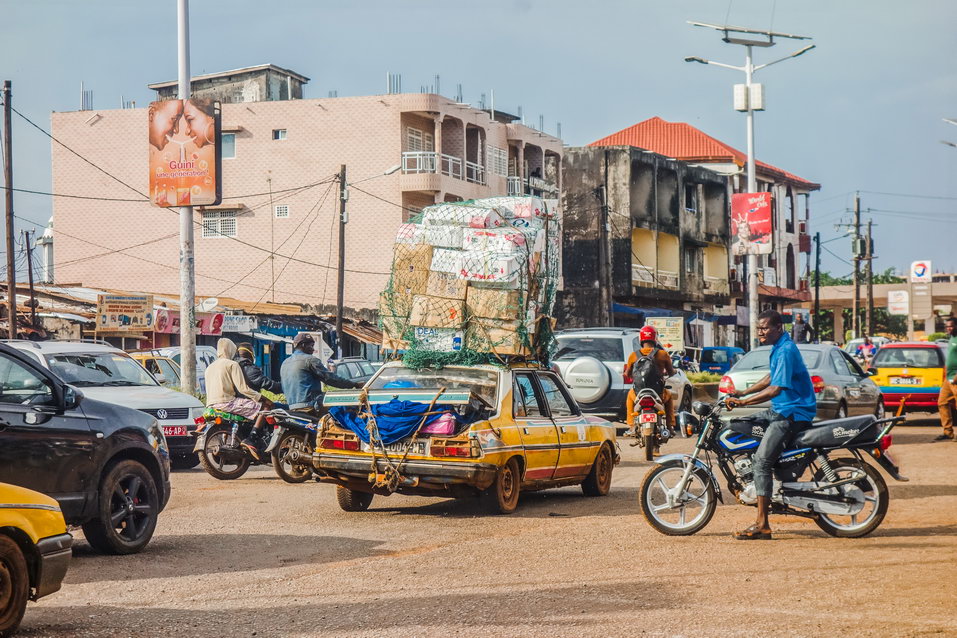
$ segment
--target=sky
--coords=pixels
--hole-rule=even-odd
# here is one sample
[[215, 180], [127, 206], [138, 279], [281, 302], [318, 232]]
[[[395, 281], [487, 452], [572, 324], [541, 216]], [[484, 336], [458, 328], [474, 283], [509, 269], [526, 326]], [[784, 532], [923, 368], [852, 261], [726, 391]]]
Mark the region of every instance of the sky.
[[[309, 77], [305, 98], [384, 93], [387, 73], [401, 73], [403, 91], [417, 92], [439, 74], [442, 94], [453, 97], [460, 83], [465, 101], [476, 105], [494, 92], [496, 109], [515, 113], [521, 105], [527, 123], [555, 134], [559, 125], [566, 145], [583, 145], [652, 116], [684, 122], [745, 151], [745, 115], [732, 110], [732, 85], [745, 81], [743, 72], [683, 62], [688, 55], [736, 65], [744, 64], [744, 47], [722, 43], [719, 32], [689, 25], [687, 21], [726, 24], [810, 36], [814, 51], [757, 72], [754, 80], [765, 85], [767, 111], [756, 114], [756, 158], [823, 185], [811, 198], [811, 232], [822, 233], [822, 268], [839, 277], [850, 273], [850, 238], [836, 224], [850, 222], [855, 192], [860, 192], [863, 221], [874, 219], [875, 271], [893, 267], [904, 273], [912, 261], [931, 259], [935, 272], [957, 272], [954, 236], [957, 224], [957, 149], [940, 141], [957, 142], [957, 127], [942, 120], [957, 117], [957, 2], [948, 0], [614, 0], [470, 0], [190, 0], [192, 75], [272, 62]], [[78, 110], [81, 83], [94, 93], [94, 109], [118, 109], [122, 98], [144, 107], [154, 96], [146, 84], [176, 79], [176, 0], [0, 0], [0, 78], [13, 81], [13, 107], [48, 131], [51, 112]], [[15, 188], [51, 191], [50, 140], [14, 114], [12, 137]], [[41, 232], [53, 210], [49, 196], [15, 193], [15, 214], [34, 220]], [[774, 47], [755, 51], [755, 64], [774, 61], [806, 44], [781, 38]]]

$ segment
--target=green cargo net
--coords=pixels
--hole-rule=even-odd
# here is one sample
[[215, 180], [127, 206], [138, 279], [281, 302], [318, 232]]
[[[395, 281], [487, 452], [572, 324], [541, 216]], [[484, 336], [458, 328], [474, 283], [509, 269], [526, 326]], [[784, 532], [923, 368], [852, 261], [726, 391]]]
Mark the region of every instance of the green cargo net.
[[400, 355], [406, 365], [414, 368], [485, 363], [504, 363], [515, 358], [547, 361], [554, 349], [551, 318], [560, 271], [560, 225], [539, 197], [499, 197], [431, 205], [398, 229], [389, 284], [379, 298], [379, 317], [384, 349]]

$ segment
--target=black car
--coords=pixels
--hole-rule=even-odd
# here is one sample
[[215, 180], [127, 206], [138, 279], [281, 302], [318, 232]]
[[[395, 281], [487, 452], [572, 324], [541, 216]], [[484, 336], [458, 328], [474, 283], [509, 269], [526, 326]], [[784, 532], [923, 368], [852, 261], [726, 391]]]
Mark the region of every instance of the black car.
[[169, 453], [164, 436], [154, 417], [138, 410], [85, 398], [81, 391], [67, 384], [13, 348], [0, 343], [0, 481], [36, 490], [58, 499], [67, 525], [81, 525], [88, 543], [102, 553], [129, 554], [141, 551], [151, 539], [160, 513], [170, 497]]

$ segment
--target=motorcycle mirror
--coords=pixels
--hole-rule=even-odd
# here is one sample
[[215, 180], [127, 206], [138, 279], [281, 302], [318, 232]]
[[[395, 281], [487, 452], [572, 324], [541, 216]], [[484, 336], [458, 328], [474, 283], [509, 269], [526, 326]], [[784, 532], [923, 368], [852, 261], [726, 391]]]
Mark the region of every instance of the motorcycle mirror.
[[704, 416], [708, 415], [711, 411], [711, 407], [708, 403], [700, 401], [695, 401], [692, 406], [693, 412], [699, 416]]

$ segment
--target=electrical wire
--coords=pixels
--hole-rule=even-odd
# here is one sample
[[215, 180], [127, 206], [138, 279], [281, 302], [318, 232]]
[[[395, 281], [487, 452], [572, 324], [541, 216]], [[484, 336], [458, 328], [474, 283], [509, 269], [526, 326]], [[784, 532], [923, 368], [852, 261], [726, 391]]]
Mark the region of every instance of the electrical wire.
[[845, 264], [853, 266], [854, 264], [846, 259], [837, 254], [830, 249], [826, 247], [822, 246], [823, 250], [824, 250]]
[[860, 192], [869, 194], [885, 196], [908, 198], [939, 200], [957, 201], [957, 197], [951, 196], [940, 196], [916, 194], [908, 194], [862, 190]]

